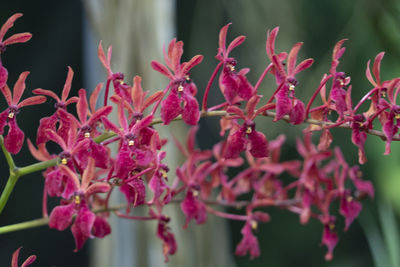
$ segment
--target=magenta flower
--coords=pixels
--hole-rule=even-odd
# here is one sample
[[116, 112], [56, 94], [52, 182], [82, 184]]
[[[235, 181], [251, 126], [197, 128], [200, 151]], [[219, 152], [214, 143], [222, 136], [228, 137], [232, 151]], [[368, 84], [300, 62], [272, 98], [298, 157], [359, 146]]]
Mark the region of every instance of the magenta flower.
[[259, 244], [257, 238], [253, 235], [252, 230], [252, 229], [256, 229], [257, 225], [258, 224], [254, 221], [253, 220], [254, 223], [247, 221], [241, 231], [243, 237], [239, 244], [237, 245], [236, 249], [235, 254], [239, 256], [243, 256], [247, 254], [248, 253], [250, 254], [250, 258], [253, 259], [257, 257], [259, 257], [260, 253]]
[[[69, 202], [54, 208], [50, 215], [49, 222], [49, 227], [62, 231], [66, 229], [72, 222], [71, 230], [75, 240], [76, 247], [75, 252], [81, 248], [88, 238], [98, 235], [98, 237], [102, 237], [110, 232], [108, 224], [101, 218], [96, 219], [96, 215], [89, 208], [89, 197], [98, 193], [107, 193], [110, 189], [110, 185], [107, 183], [99, 182], [93, 183], [95, 168], [95, 164], [94, 159], [90, 158], [87, 166], [83, 173], [81, 182], [73, 171], [67, 167], [62, 165], [60, 166], [61, 172], [71, 180], [68, 194], [72, 197], [66, 200]], [[95, 231], [92, 230], [94, 226]]]
[[181, 208], [186, 217], [186, 220], [184, 225], [183, 228], [187, 228], [189, 223], [194, 218], [197, 224], [202, 224], [206, 222], [207, 220], [207, 216], [206, 205], [198, 199], [199, 193], [199, 191], [193, 188], [189, 188], [184, 199], [181, 204]]
[[255, 91], [252, 85], [248, 81], [245, 75], [250, 71], [247, 68], [236, 71], [235, 69], [237, 62], [234, 58], [229, 57], [229, 53], [235, 48], [244, 42], [246, 36], [237, 36], [226, 48], [226, 37], [228, 29], [231, 23], [229, 23], [223, 27], [220, 31], [219, 38], [219, 46], [217, 55], [216, 59], [220, 60], [223, 65], [222, 73], [219, 78], [219, 85], [222, 92], [227, 102], [231, 105], [241, 100], [248, 100], [254, 95]]
[[[5, 51], [7, 46], [13, 44], [20, 43], [24, 43], [30, 40], [32, 36], [30, 33], [24, 32], [26, 33], [21, 33], [15, 34], [9, 37], [5, 40], [4, 41], [4, 37], [8, 30], [12, 27], [13, 27], [14, 22], [23, 15], [20, 13], [16, 13], [7, 20], [2, 26], [0, 30], [0, 55]], [[0, 88], [4, 87], [6, 84], [8, 77], [8, 73], [7, 69], [3, 67], [0, 57]]]
[[112, 80], [113, 84], [115, 93], [129, 103], [132, 104], [132, 101], [130, 97], [130, 86], [126, 84], [123, 80], [124, 80], [124, 74], [120, 72], [116, 73], [113, 73], [111, 69], [111, 63], [112, 47], [110, 46], [107, 51], [107, 58], [105, 55], [103, 50], [101, 40], [98, 47], [98, 55], [99, 59], [107, 71], [107, 81], [104, 102], [104, 106], [106, 106], [108, 97], [110, 81], [111, 82]]
[[183, 42], [181, 41], [176, 42], [174, 38], [170, 43], [168, 49], [168, 53], [164, 53], [165, 61], [167, 67], [157, 61], [152, 61], [151, 64], [152, 68], [170, 79], [170, 93], [165, 100], [162, 101], [161, 106], [161, 118], [166, 125], [179, 115], [182, 114], [182, 118], [188, 125], [196, 125], [200, 118], [199, 105], [195, 97], [197, 93], [197, 88], [196, 86], [189, 77], [189, 71], [195, 66], [202, 62], [203, 56], [198, 54], [188, 61], [189, 62], [180, 63], [183, 52]]
[[7, 135], [5, 136], [4, 143], [7, 150], [8, 151], [13, 154], [17, 154], [20, 150], [23, 144], [24, 140], [24, 134], [17, 124], [16, 117], [22, 107], [44, 103], [46, 101], [45, 97], [41, 96], [35, 96], [27, 98], [20, 102], [20, 100], [25, 89], [25, 81], [30, 72], [22, 72], [19, 77], [13, 88], [13, 94], [7, 85], [0, 88], [1, 93], [3, 94], [9, 107], [0, 114], [0, 134], [3, 135], [5, 126], [9, 127]]
[[[141, 84], [142, 78], [139, 76], [135, 76], [133, 80], [133, 86], [130, 91], [130, 100], [132, 105], [127, 104], [125, 107], [128, 111], [129, 116], [127, 116], [135, 121], [143, 118], [143, 114], [146, 108], [153, 104], [161, 99], [163, 95], [162, 91], [158, 91], [151, 95], [146, 98], [149, 91], [143, 91]], [[113, 95], [110, 99], [117, 104], [121, 101], [121, 97], [118, 95]]]
[[115, 176], [123, 180], [127, 178], [132, 170], [133, 170], [138, 166], [147, 166], [151, 161], [154, 155], [150, 149], [141, 144], [141, 131], [145, 128], [149, 126], [153, 118], [152, 114], [140, 120], [136, 121], [136, 123], [130, 126], [124, 112], [124, 100], [122, 99], [118, 106], [118, 119], [120, 126], [120, 128], [103, 116], [102, 118], [105, 128], [111, 130], [117, 134], [120, 141], [119, 150], [114, 165]]
[[157, 237], [161, 239], [163, 242], [163, 253], [165, 257], [165, 262], [168, 262], [168, 255], [172, 255], [176, 253], [177, 249], [177, 246], [176, 241], [174, 236], [167, 224], [170, 220], [169, 218], [163, 215], [161, 215], [158, 220], [157, 233]]
[[[20, 247], [13, 253], [12, 258], [11, 267], [18, 267], [18, 259], [20, 251], [23, 248], [21, 247]], [[25, 267], [32, 264], [36, 259], [36, 257], [35, 255], [31, 255], [33, 256], [29, 256], [22, 264], [21, 267]]]
[[[68, 72], [66, 80], [63, 88], [62, 93], [61, 99], [52, 91], [39, 88], [32, 91], [36, 94], [48, 96], [52, 98], [56, 101], [55, 105], [56, 111], [52, 116], [41, 118], [37, 133], [36, 144], [46, 143], [49, 140], [46, 136], [46, 130], [50, 129], [57, 132], [65, 141], [67, 139], [68, 131], [70, 127], [70, 121], [66, 117], [59, 114], [58, 110], [63, 109], [66, 113], [66, 109], [68, 105], [78, 102], [78, 97], [72, 97], [68, 99], [69, 94], [71, 89], [71, 85], [74, 73], [71, 67], [68, 67]], [[59, 123], [58, 129], [56, 130], [57, 123]]]
[[342, 195], [340, 199], [340, 207], [339, 211], [341, 215], [345, 217], [345, 226], [344, 230], [347, 231], [354, 219], [357, 218], [362, 209], [362, 207], [361, 203], [357, 201], [351, 196], [349, 191], [345, 191]]
[[339, 240], [338, 236], [335, 230], [335, 225], [333, 220], [332, 220], [327, 223], [324, 226], [322, 238], [322, 244], [326, 246], [328, 250], [328, 251], [325, 256], [325, 260], [330, 261], [328, 260], [332, 260], [333, 256], [333, 251], [337, 244]]
[[225, 158], [235, 158], [239, 156], [240, 152], [244, 151], [249, 143], [249, 150], [252, 155], [257, 158], [263, 157], [267, 157], [268, 153], [268, 142], [264, 134], [255, 130], [255, 125], [254, 120], [257, 115], [260, 114], [269, 108], [272, 105], [266, 105], [257, 110], [256, 111], [256, 106], [260, 99], [260, 96], [254, 95], [248, 102], [246, 106], [245, 112], [235, 106], [229, 107], [227, 111], [235, 114], [239, 118], [243, 119], [245, 121], [241, 127], [236, 121], [232, 122], [234, 126], [231, 130], [230, 135], [228, 136], [226, 148], [225, 153]]
[[272, 61], [276, 70], [276, 74], [277, 80], [282, 80], [282, 82], [279, 86], [277, 92], [275, 96], [276, 104], [276, 116], [274, 121], [278, 121], [285, 115], [289, 115], [290, 123], [295, 124], [299, 124], [303, 122], [305, 118], [305, 110], [304, 103], [295, 97], [295, 88], [298, 82], [295, 75], [304, 70], [310, 67], [313, 63], [313, 59], [307, 59], [303, 61], [296, 66], [296, 62], [299, 51], [303, 43], [296, 43], [291, 50], [288, 55], [287, 62], [287, 72], [285, 72], [284, 67], [282, 63], [281, 56], [277, 55], [272, 55]]

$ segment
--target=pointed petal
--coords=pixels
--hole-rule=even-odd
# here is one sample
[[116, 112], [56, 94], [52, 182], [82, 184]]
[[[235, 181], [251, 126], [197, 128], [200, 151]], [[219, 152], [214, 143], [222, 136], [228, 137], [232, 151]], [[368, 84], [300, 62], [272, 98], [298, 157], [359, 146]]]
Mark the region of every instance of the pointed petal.
[[95, 194], [102, 193], [106, 193], [110, 191], [111, 187], [108, 183], [102, 182], [97, 182], [89, 186], [85, 194], [87, 196], [89, 196]]
[[45, 95], [51, 97], [57, 101], [58, 102], [60, 102], [60, 100], [58, 96], [52, 91], [50, 90], [46, 90], [41, 88], [37, 88], [32, 91], [34, 94], [41, 95]]
[[228, 24], [221, 28], [219, 35], [219, 46], [220, 52], [224, 55], [222, 56], [227, 57], [226, 50], [226, 37], [229, 26], [233, 23], [228, 23]]
[[246, 105], [247, 117], [252, 120], [255, 112], [256, 107], [261, 97], [262, 96], [257, 95], [253, 95], [255, 96], [251, 97]]
[[103, 86], [103, 83], [99, 83], [95, 88], [91, 94], [89, 101], [90, 105], [90, 109], [92, 113], [96, 110], [96, 105], [98, 98], [98, 97]]
[[18, 259], [20, 251], [22, 248], [23, 247], [19, 247], [13, 254], [12, 256], [12, 260], [11, 267], [18, 267]]
[[42, 104], [42, 103], [46, 102], [46, 97], [44, 96], [35, 96], [27, 98], [20, 102], [17, 106], [20, 108], [26, 106]]
[[378, 87], [377, 83], [374, 80], [371, 73], [370, 68], [370, 60], [368, 60], [366, 72], [366, 76], [369, 81], [374, 87]]
[[175, 74], [179, 73], [180, 75], [181, 73], [180, 68], [180, 64], [181, 58], [183, 54], [183, 42], [181, 41], [177, 41], [179, 42], [176, 42], [173, 48], [171, 58], [170, 56], [172, 67], [174, 68], [172, 68]]
[[163, 96], [163, 92], [161, 91], [157, 91], [146, 99], [145, 100], [142, 106], [142, 112], [148, 107], [152, 104], [160, 100]]
[[107, 57], [107, 59], [104, 53], [102, 45], [102, 41], [99, 42], [98, 51], [98, 57], [101, 62], [106, 69], [107, 71], [108, 76], [109, 78], [112, 74], [112, 72], [110, 68], [110, 63], [112, 51], [112, 47], [111, 46], [108, 48]]
[[0, 42], [2, 41], [6, 33], [13, 25], [16, 20], [24, 14], [20, 13], [17, 13], [13, 15], [2, 25], [2, 26], [0, 30]]
[[183, 69], [182, 67], [181, 73], [182, 75], [186, 75], [191, 69], [202, 62], [203, 58], [203, 56], [201, 55], [196, 55], [189, 61], [185, 63], [184, 64]]
[[34, 255], [29, 256], [26, 260], [25, 260], [21, 266], [21, 267], [25, 267], [32, 264], [36, 259], [36, 256]]
[[21, 33], [15, 34], [6, 39], [3, 43], [5, 46], [18, 43], [24, 43], [30, 40], [32, 36], [32, 34], [25, 32], [26, 33]]
[[375, 77], [377, 85], [381, 85], [380, 74], [380, 70], [381, 62], [383, 58], [385, 53], [384, 52], [380, 52], [375, 58], [373, 66], [373, 73]]
[[68, 72], [67, 77], [65, 82], [64, 87], [62, 91], [62, 95], [61, 99], [62, 101], [66, 101], [70, 92], [71, 86], [72, 81], [74, 73], [71, 67], [69, 65], [68, 67]]
[[311, 59], [307, 59], [303, 61], [295, 68], [294, 73], [295, 74], [296, 74], [311, 67], [314, 61], [314, 60], [310, 58]]
[[81, 189], [85, 191], [86, 189], [89, 185], [91, 181], [94, 177], [95, 165], [95, 160], [91, 157], [89, 157], [87, 166], [86, 167], [84, 171], [82, 176]]
[[288, 76], [293, 77], [295, 74], [295, 70], [297, 57], [300, 49], [303, 44], [302, 42], [299, 42], [294, 45], [289, 53], [287, 63], [287, 72]]
[[78, 117], [81, 123], [81, 124], [85, 124], [87, 120], [88, 108], [87, 98], [86, 94], [86, 90], [82, 89], [80, 89], [78, 93], [79, 95], [79, 99], [76, 108]]
[[131, 91], [131, 98], [133, 102], [133, 105], [136, 111], [142, 107], [144, 99], [144, 95], [143, 90], [141, 84], [142, 78], [139, 76], [135, 76], [133, 80], [134, 84], [133, 87]]
[[275, 43], [276, 37], [279, 31], [279, 27], [275, 27], [270, 33], [268, 30], [267, 34], [266, 49], [266, 51], [268, 56], [270, 60], [272, 60], [272, 56], [275, 55]]
[[174, 79], [174, 77], [170, 71], [169, 71], [167, 67], [166, 67], [162, 64], [157, 61], [152, 61], [151, 64], [151, 66], [154, 70], [159, 72], [170, 79]]
[[26, 71], [26, 72], [21, 73], [17, 81], [14, 86], [13, 91], [13, 97], [12, 104], [16, 104], [15, 105], [19, 102], [22, 95], [25, 89], [25, 81], [30, 72]]
[[94, 113], [90, 116], [90, 118], [87, 123], [90, 127], [94, 127], [97, 122], [100, 121], [103, 116], [108, 116], [112, 111], [112, 107], [110, 106], [106, 106], [99, 109]]
[[243, 36], [239, 36], [234, 39], [229, 45], [226, 52], [226, 56], [228, 56], [229, 53], [235, 48], [240, 45], [245, 41], [246, 37], [242, 35]]
[[5, 86], [1, 87], [0, 86], [0, 91], [1, 91], [5, 98], [7, 103], [9, 106], [13, 104], [12, 101], [12, 96], [11, 91], [7, 85], [5, 83]]

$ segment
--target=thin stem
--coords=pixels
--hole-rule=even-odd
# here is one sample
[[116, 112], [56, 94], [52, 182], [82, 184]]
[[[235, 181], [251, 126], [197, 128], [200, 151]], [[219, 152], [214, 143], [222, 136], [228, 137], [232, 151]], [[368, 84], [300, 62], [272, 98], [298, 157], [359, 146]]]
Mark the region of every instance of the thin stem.
[[11, 155], [7, 150], [5, 147], [4, 143], [4, 139], [2, 135], [0, 135], [0, 145], [2, 149], [3, 153], [5, 157], [11, 173], [12, 172], [16, 169], [16, 166], [13, 159]]
[[49, 218], [39, 218], [41, 219], [37, 219], [24, 222], [10, 225], [0, 227], [0, 234], [3, 234], [11, 232], [38, 227], [47, 225], [49, 221]]
[[374, 88], [374, 89], [368, 92], [359, 102], [355, 107], [353, 110], [354, 115], [358, 109], [368, 98], [369, 97], [379, 89], [380, 88]]
[[16, 171], [19, 176], [23, 176], [31, 173], [47, 169], [47, 168], [52, 167], [58, 164], [59, 159], [57, 158], [55, 158], [50, 160], [37, 163], [23, 167], [17, 169]]
[[18, 180], [19, 176], [17, 175], [10, 175], [8, 179], [5, 187], [0, 197], [0, 214], [1, 214], [12, 192], [15, 185]]
[[266, 68], [260, 77], [255, 86], [255, 88], [254, 86], [256, 93], [261, 83], [265, 77], [266, 75], [269, 71], [273, 65], [273, 63], [270, 63]]
[[319, 86], [315, 91], [312, 96], [310, 100], [307, 105], [306, 110], [306, 118], [308, 118], [309, 111], [311, 107], [311, 106], [314, 101], [316, 97], [319, 93], [320, 91], [327, 82], [333, 75], [329, 75], [322, 80]]
[[108, 106], [107, 105], [109, 90], [111, 80], [110, 78], [108, 79], [107, 80], [105, 91], [104, 102], [104, 106]]
[[212, 214], [216, 215], [216, 216], [228, 219], [235, 220], [245, 221], [248, 220], [248, 216], [243, 215], [239, 215], [227, 213], [219, 211], [216, 210], [208, 206], [206, 206], [207, 211]]
[[208, 95], [212, 84], [219, 70], [223, 64], [223, 62], [220, 62], [216, 67], [210, 78], [206, 87], [205, 92], [203, 98], [202, 107], [202, 111], [205, 112], [207, 111], [207, 105]]
[[271, 103], [273, 100], [278, 91], [283, 87], [284, 83], [283, 81], [278, 87], [270, 98], [267, 102], [267, 104]]

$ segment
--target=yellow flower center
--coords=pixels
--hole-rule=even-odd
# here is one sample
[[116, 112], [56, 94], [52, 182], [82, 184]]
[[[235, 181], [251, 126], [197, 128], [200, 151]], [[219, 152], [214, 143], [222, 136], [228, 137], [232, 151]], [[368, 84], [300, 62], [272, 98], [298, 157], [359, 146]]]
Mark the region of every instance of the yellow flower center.
[[251, 228], [254, 230], [256, 230], [258, 226], [258, 225], [257, 221], [253, 220], [251, 222]]
[[129, 146], [133, 146], [135, 144], [134, 140], [129, 140], [128, 145]]
[[289, 86], [289, 90], [293, 91], [295, 89], [295, 85], [291, 84]]
[[81, 203], [81, 200], [79, 195], [75, 195], [74, 200], [75, 204], [78, 205]]
[[252, 131], [251, 127], [247, 127], [246, 130], [246, 134], [251, 134], [252, 132]]
[[235, 71], [235, 66], [234, 66], [230, 64], [229, 63], [228, 67], [230, 70], [231, 71]]
[[62, 158], [61, 160], [61, 164], [66, 165], [67, 163], [67, 159], [66, 158]]
[[12, 119], [13, 118], [15, 114], [12, 112], [11, 111], [8, 115], [8, 118]]
[[85, 132], [84, 136], [85, 138], [89, 138], [90, 137], [90, 133], [89, 132]]

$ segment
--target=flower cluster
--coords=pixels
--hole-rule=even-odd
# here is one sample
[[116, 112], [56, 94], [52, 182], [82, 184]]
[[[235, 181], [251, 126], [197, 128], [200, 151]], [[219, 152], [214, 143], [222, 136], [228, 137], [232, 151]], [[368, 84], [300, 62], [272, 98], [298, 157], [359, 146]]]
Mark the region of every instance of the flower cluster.
[[[302, 225], [314, 218], [321, 223], [322, 242], [327, 248], [326, 260], [332, 259], [334, 249], [338, 241], [337, 221], [342, 215], [346, 232], [362, 210], [360, 199], [364, 195], [374, 198], [374, 190], [371, 182], [363, 180], [359, 166], [349, 166], [338, 147], [330, 147], [333, 140], [329, 129], [340, 126], [351, 129], [353, 143], [358, 147], [360, 165], [366, 162], [364, 145], [369, 133], [386, 138], [385, 154], [389, 154], [391, 141], [400, 139], [397, 133], [400, 126], [400, 107], [395, 103], [400, 89], [400, 78], [384, 81], [380, 80], [380, 67], [383, 53], [377, 54], [371, 72], [369, 61], [366, 74], [373, 88], [354, 106], [351, 97], [350, 77], [338, 70], [339, 60], [345, 52], [343, 39], [334, 46], [331, 69], [324, 75], [307, 105], [295, 95], [299, 83], [295, 75], [312, 67], [314, 59], [306, 59], [297, 64], [301, 43], [296, 43], [289, 52], [276, 52], [275, 43], [279, 28], [269, 31], [266, 38], [266, 57], [271, 61], [254, 86], [247, 78], [248, 68], [237, 69], [239, 62], [228, 54], [246, 40], [244, 36], [236, 37], [228, 46], [226, 40], [229, 23], [220, 32], [216, 58], [219, 62], [210, 79], [204, 94], [202, 112], [196, 99], [197, 87], [190, 77], [190, 71], [204, 59], [200, 54], [182, 63], [183, 42], [173, 39], [164, 53], [165, 65], [157, 61], [151, 61], [152, 68], [170, 80], [165, 89], [152, 94], [142, 89], [140, 76], [134, 76], [132, 85], [124, 81], [124, 74], [111, 71], [112, 48], [108, 48], [106, 55], [100, 42], [97, 54], [106, 71], [104, 106], [96, 107], [103, 84], [99, 84], [88, 99], [86, 89], [79, 90], [78, 95], [70, 97], [73, 70], [69, 67], [61, 98], [49, 89], [33, 89], [34, 96], [20, 101], [25, 88], [25, 82], [29, 72], [23, 72], [16, 81], [12, 94], [8, 86], [8, 71], [0, 64], [0, 89], [9, 107], [0, 113], [0, 135], [8, 128], [4, 141], [5, 153], [18, 154], [24, 141], [24, 134], [17, 124], [16, 116], [22, 107], [42, 103], [47, 100], [56, 101], [54, 115], [40, 119], [35, 145], [28, 139], [29, 150], [37, 160], [47, 164], [42, 168], [45, 181], [43, 203], [43, 216], [48, 218], [49, 227], [62, 231], [69, 227], [75, 240], [76, 251], [82, 248], [87, 239], [96, 237], [101, 238], [112, 232], [108, 220], [111, 213], [133, 220], [154, 220], [158, 222], [155, 234], [161, 241], [166, 260], [178, 250], [175, 237], [168, 225], [170, 220], [163, 207], [178, 201], [186, 218], [182, 228], [189, 227], [191, 220], [198, 224], [206, 223], [209, 214], [243, 222], [242, 239], [236, 247], [236, 255], [248, 255], [252, 258], [259, 256], [260, 251], [256, 235], [258, 224], [270, 221], [266, 208], [273, 206], [298, 214]], [[256, 126], [255, 119], [260, 116], [274, 117], [273, 121], [284, 120], [294, 125], [306, 123], [310, 124], [297, 141], [298, 160], [280, 160], [280, 153], [285, 141], [284, 134], [269, 140]], [[152, 125], [159, 123], [168, 124], [179, 118], [192, 127], [185, 146], [176, 140], [177, 146], [186, 158], [185, 162], [175, 170], [170, 170], [165, 159], [167, 152], [163, 150], [166, 141]], [[195, 143], [200, 116], [220, 116], [221, 140], [209, 150], [198, 150]], [[15, 14], [0, 29], [0, 54], [9, 44], [26, 42], [32, 36], [28, 33], [16, 34], [3, 41], [6, 32], [21, 14]], [[213, 82], [218, 75], [218, 86], [225, 100], [219, 105], [207, 109], [207, 99]], [[269, 97], [260, 94], [258, 89], [268, 72], [276, 82], [276, 86]], [[124, 210], [109, 205], [110, 195], [121, 192], [125, 197]], [[47, 196], [59, 199], [59, 203], [48, 213]], [[319, 145], [311, 143], [311, 134], [321, 130]], [[112, 121], [110, 115], [114, 107], [107, 105], [109, 100], [116, 105], [117, 121]], [[237, 207], [242, 213], [228, 213], [218, 207]], [[47, 151], [49, 141], [59, 146], [59, 153]], [[147, 207], [145, 216], [134, 215], [137, 206]], [[370, 102], [368, 111], [362, 113], [358, 110], [366, 101]], [[323, 104], [311, 108], [319, 93]], [[240, 170], [233, 178], [228, 175], [230, 169]], [[116, 144], [116, 153], [111, 153], [110, 144]], [[376, 120], [380, 123], [383, 132], [377, 131]], [[155, 117], [160, 106], [161, 119]], [[282, 179], [283, 175], [291, 177], [290, 181]], [[109, 97], [112, 84], [114, 94]]]

